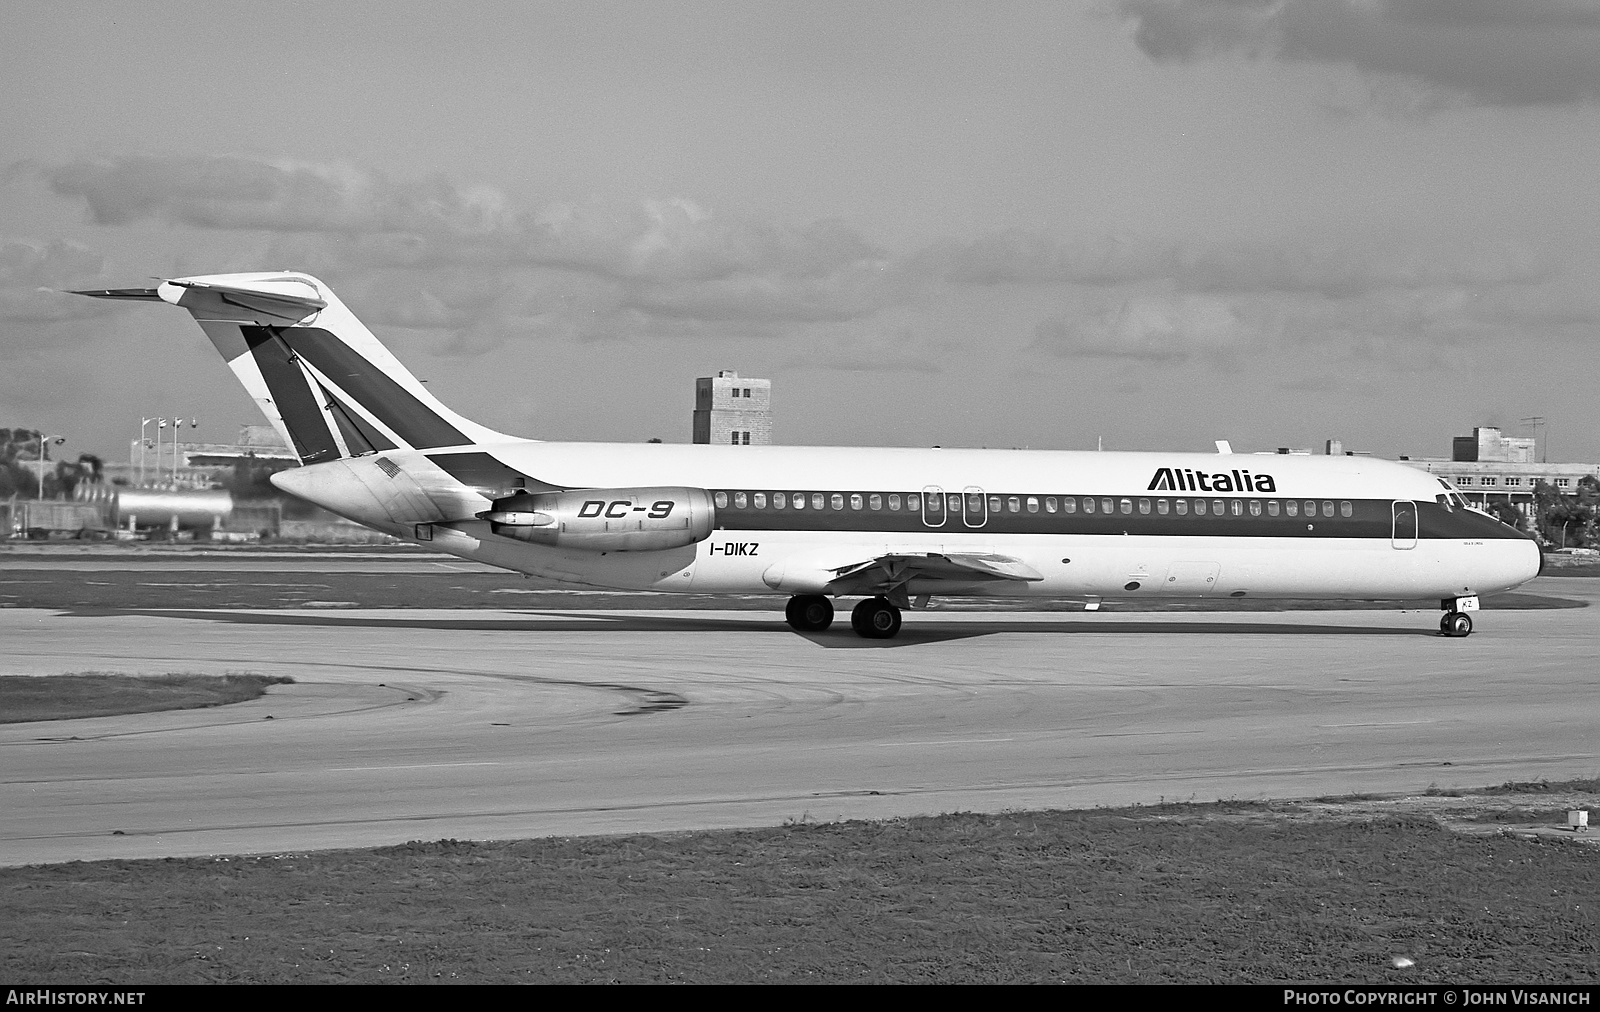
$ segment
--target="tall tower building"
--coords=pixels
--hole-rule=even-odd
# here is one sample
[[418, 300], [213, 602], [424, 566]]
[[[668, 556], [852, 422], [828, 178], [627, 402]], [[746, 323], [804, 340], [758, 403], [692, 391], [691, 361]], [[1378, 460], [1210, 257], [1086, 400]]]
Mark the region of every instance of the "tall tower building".
[[771, 411], [770, 403], [771, 381], [766, 379], [742, 378], [734, 371], [722, 370], [712, 377], [704, 377], [696, 379], [696, 397], [693, 415], [693, 442], [704, 444], [743, 445], [770, 445], [772, 440]]

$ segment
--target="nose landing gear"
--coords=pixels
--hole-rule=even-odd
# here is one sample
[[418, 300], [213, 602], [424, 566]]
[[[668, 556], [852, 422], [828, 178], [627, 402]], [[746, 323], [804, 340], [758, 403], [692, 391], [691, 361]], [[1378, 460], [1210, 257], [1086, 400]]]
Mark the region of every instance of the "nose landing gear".
[[1440, 634], [1449, 637], [1465, 637], [1471, 633], [1473, 626], [1470, 616], [1462, 612], [1451, 611], [1445, 613], [1440, 619]]
[[1466, 597], [1441, 599], [1440, 605], [1444, 612], [1440, 620], [1440, 634], [1452, 638], [1466, 637], [1472, 632], [1473, 622], [1468, 612], [1479, 609], [1479, 601], [1476, 595]]

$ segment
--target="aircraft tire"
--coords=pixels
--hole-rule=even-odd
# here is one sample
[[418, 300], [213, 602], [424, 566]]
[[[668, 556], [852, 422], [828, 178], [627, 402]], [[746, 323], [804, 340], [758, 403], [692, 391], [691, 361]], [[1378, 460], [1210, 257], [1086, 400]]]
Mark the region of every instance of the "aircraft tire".
[[791, 598], [786, 605], [786, 621], [793, 629], [803, 632], [818, 632], [826, 630], [833, 622], [834, 612], [832, 604], [824, 595], [798, 595]]
[[902, 620], [900, 609], [881, 597], [873, 597], [858, 603], [852, 611], [851, 622], [855, 632], [865, 638], [882, 639], [892, 638], [900, 631]]
[[1468, 636], [1472, 631], [1473, 625], [1470, 615], [1464, 612], [1450, 612], [1445, 615], [1441, 623], [1441, 627], [1447, 636], [1458, 638]]

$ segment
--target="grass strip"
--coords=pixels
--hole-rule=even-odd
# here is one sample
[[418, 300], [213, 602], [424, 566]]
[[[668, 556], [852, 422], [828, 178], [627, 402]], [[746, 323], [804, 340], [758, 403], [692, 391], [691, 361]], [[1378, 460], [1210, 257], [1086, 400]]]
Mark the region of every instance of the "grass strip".
[[293, 683], [292, 677], [239, 673], [216, 675], [181, 673], [147, 676], [100, 672], [86, 672], [49, 676], [0, 676], [0, 723], [55, 720], [219, 706], [261, 697], [269, 685]]
[[1285, 818], [1268, 804], [1226, 803], [1080, 812], [974, 814], [735, 831], [473, 843], [450, 840], [368, 850], [247, 857], [79, 863], [0, 870], [0, 976], [13, 980], [138, 983], [523, 982], [1288, 982], [1468, 983], [1600, 980], [1600, 848], [1557, 842], [1453, 833], [1426, 817]]

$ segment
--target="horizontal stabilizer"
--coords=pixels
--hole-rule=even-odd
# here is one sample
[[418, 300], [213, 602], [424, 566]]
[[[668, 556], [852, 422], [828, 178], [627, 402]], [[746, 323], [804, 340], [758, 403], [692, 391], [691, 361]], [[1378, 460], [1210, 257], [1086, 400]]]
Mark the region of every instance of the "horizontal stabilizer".
[[97, 298], [139, 301], [163, 301], [189, 309], [201, 319], [225, 319], [241, 316], [265, 324], [298, 322], [326, 308], [328, 303], [313, 286], [295, 277], [267, 277], [256, 279], [250, 286], [192, 279], [167, 280], [155, 289], [76, 290], [70, 293]]
[[145, 301], [163, 301], [157, 289], [131, 289], [81, 290], [70, 291], [69, 294], [76, 294], [96, 298], [122, 300]]
[[214, 297], [216, 304], [246, 310], [254, 319], [263, 316], [286, 322], [299, 321], [327, 307], [328, 303], [310, 285], [293, 278], [263, 280], [248, 287], [191, 279], [165, 281], [158, 291], [165, 300], [186, 308], [216, 311], [209, 304]]

